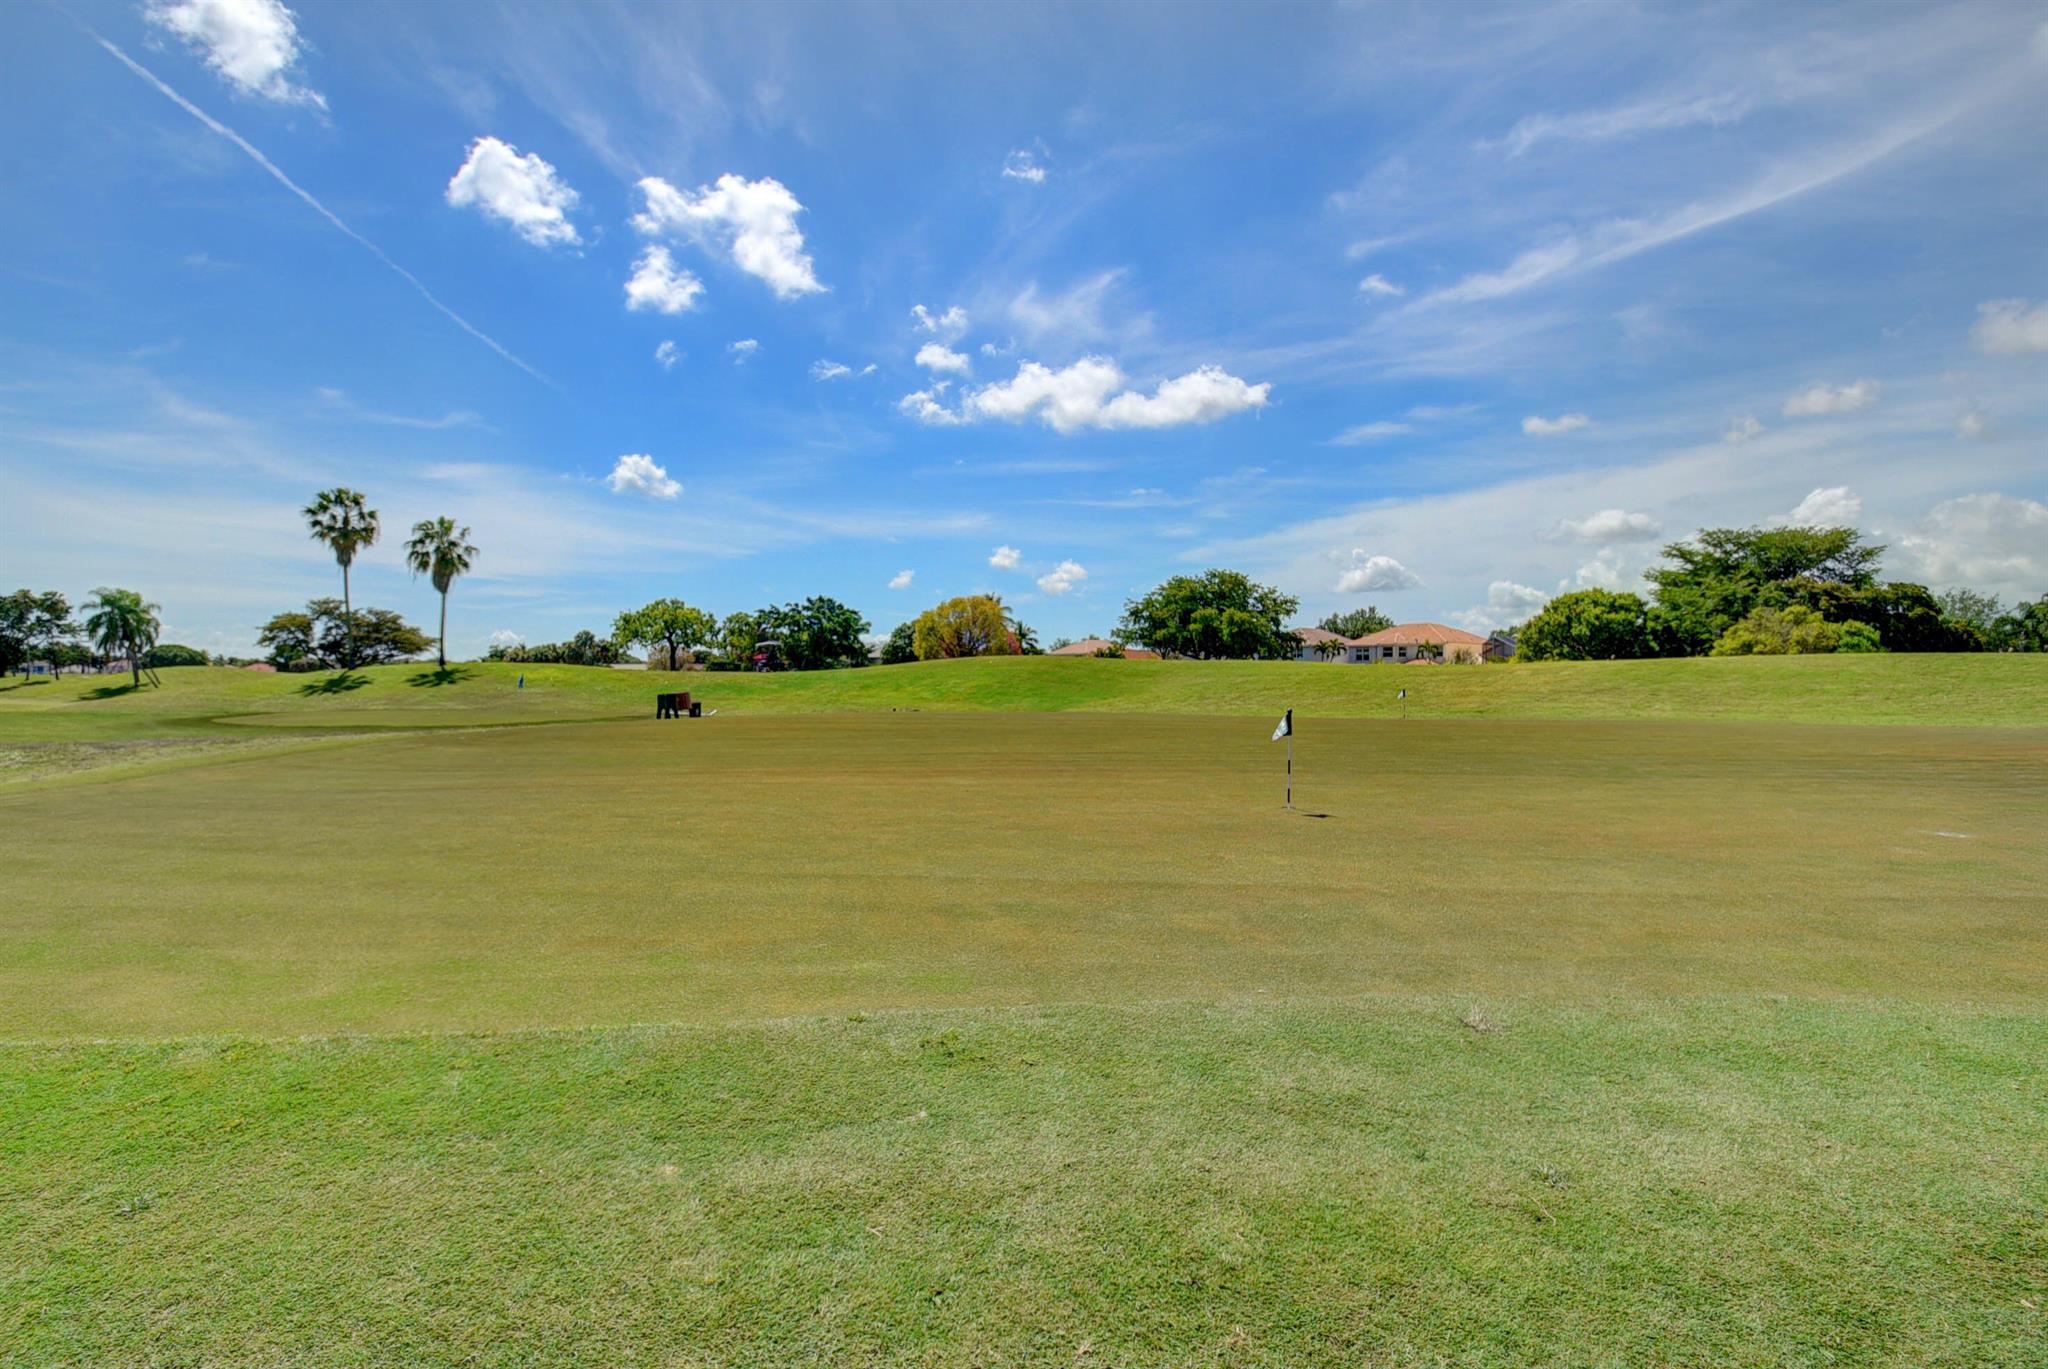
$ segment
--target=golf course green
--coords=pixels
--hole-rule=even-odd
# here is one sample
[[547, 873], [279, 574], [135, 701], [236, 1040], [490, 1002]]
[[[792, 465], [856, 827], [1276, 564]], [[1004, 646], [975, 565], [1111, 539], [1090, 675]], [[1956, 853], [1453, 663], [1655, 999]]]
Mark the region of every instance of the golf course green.
[[[479, 665], [305, 676], [167, 669], [160, 690], [108, 678], [0, 685], [0, 814], [8, 894], [0, 942], [0, 1363], [45, 1365], [1030, 1364], [2041, 1364], [2048, 1326], [2048, 658], [1871, 655], [1384, 670], [1313, 664], [985, 660], [777, 677]], [[716, 717], [654, 721], [656, 684], [699, 691]], [[1295, 707], [1293, 812], [1271, 727]]]

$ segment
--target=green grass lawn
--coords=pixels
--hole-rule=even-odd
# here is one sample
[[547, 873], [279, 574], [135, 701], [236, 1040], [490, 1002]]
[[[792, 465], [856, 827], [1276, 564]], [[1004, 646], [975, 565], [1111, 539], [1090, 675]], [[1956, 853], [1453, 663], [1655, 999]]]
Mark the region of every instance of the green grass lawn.
[[[32, 1365], [1029, 1364], [2043, 1364], [2048, 1345], [2048, 733], [2039, 723], [2046, 675], [2025, 658], [1895, 657], [1422, 670], [1069, 661], [965, 663], [805, 677], [691, 676], [722, 712], [699, 722], [639, 720], [646, 676], [537, 667], [417, 686], [393, 669], [352, 690], [304, 695], [305, 678], [166, 671], [164, 691], [87, 697], [102, 681], [0, 690], [0, 753], [34, 757], [42, 777], [0, 787], [0, 1363]], [[1298, 706], [1297, 814], [1283, 812], [1271, 714]], [[1946, 692], [1964, 726], [1878, 726]], [[1374, 693], [1398, 677], [1420, 706], [1402, 723]]]
[[457, 665], [444, 673], [417, 664], [369, 669], [344, 676], [268, 674], [205, 667], [164, 670], [161, 689], [130, 690], [124, 676], [0, 682], [0, 744], [124, 738], [188, 738], [230, 725], [345, 730], [652, 717], [656, 691], [686, 687], [723, 713], [809, 714], [893, 710], [1276, 715], [1286, 707], [1329, 717], [1401, 717], [1397, 689], [1407, 688], [1409, 716], [1614, 720], [1646, 719], [2017, 726], [2048, 725], [2048, 654], [1761, 657], [1413, 668], [1294, 662], [1162, 662], [1037, 658], [998, 658], [798, 674], [688, 673], [668, 675], [563, 666]]

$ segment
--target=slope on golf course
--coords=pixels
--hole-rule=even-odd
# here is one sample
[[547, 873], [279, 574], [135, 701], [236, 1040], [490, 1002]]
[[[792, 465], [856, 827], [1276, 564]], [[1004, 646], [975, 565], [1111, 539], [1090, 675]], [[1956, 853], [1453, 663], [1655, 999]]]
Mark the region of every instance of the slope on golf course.
[[[1838, 658], [1427, 669], [1079, 661], [963, 662], [797, 677], [687, 675], [718, 717], [656, 723], [646, 674], [542, 667], [393, 668], [337, 678], [165, 670], [160, 692], [108, 680], [0, 687], [0, 819], [8, 892], [0, 932], [0, 1363], [44, 1365], [1013, 1365], [2036, 1364], [2048, 1326], [2048, 674], [2030, 657]], [[1295, 706], [1296, 812], [1284, 811], [1273, 717]]]

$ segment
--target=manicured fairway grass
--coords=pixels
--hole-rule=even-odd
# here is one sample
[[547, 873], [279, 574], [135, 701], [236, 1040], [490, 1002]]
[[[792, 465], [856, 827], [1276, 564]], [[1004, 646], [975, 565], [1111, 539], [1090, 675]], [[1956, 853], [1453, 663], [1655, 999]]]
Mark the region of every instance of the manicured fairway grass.
[[[700, 722], [600, 721], [638, 707], [646, 677], [531, 668], [526, 692], [486, 672], [441, 686], [382, 671], [357, 690], [305, 696], [303, 679], [169, 671], [161, 694], [0, 693], [0, 742], [57, 775], [0, 789], [0, 1365], [1345, 1365], [2048, 1363], [2048, 728], [1981, 724], [2033, 720], [2045, 677], [1993, 660], [1975, 692], [1889, 661], [1886, 674], [1709, 673], [1660, 690], [1590, 666], [1580, 710], [1638, 721], [1556, 720], [1520, 667], [1402, 672], [1302, 665], [1139, 678], [1144, 662], [994, 662], [784, 680], [692, 676], [726, 705]], [[1297, 815], [1283, 812], [1266, 672], [1292, 692], [1419, 675], [1497, 717], [1343, 717], [1342, 695], [1299, 706]], [[1896, 718], [1935, 679], [1976, 700], [1975, 726], [1936, 728], [1693, 721], [1725, 696], [1811, 718]]]
[[[744, 717], [409, 735], [0, 797], [21, 897], [0, 921], [0, 1037], [599, 1025], [915, 1007], [1313, 993], [1472, 991], [1583, 996], [1751, 991], [2039, 1001], [2048, 984], [2041, 872], [2048, 867], [2048, 732], [1677, 724], [1305, 721], [1297, 738], [1297, 799], [1314, 817], [1282, 811], [1282, 755], [1263, 720], [992, 714], [904, 714], [809, 718]], [[115, 882], [90, 853], [117, 831], [123, 876]]]

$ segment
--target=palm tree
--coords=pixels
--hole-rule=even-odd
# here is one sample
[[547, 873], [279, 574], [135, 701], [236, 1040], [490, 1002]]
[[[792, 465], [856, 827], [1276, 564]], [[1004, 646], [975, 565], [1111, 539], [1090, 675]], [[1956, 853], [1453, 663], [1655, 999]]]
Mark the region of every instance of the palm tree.
[[125, 650], [130, 661], [134, 687], [140, 687], [140, 658], [156, 641], [161, 628], [160, 605], [144, 601], [139, 593], [129, 590], [102, 587], [96, 590], [84, 607], [90, 611], [85, 624], [98, 650], [110, 655]]
[[454, 580], [471, 569], [478, 549], [468, 541], [471, 529], [464, 527], [458, 530], [452, 518], [444, 517], [417, 522], [406, 546], [406, 562], [415, 576], [426, 574], [441, 597], [440, 630], [437, 646], [438, 668], [446, 670], [445, 642], [448, 592]]
[[358, 552], [374, 544], [378, 539], [380, 528], [378, 512], [368, 508], [363, 495], [344, 486], [319, 493], [301, 512], [309, 524], [312, 537], [331, 549], [341, 569], [344, 589], [344, 617], [348, 657], [344, 667], [352, 667], [355, 660], [352, 605], [350, 598], [349, 570]]

